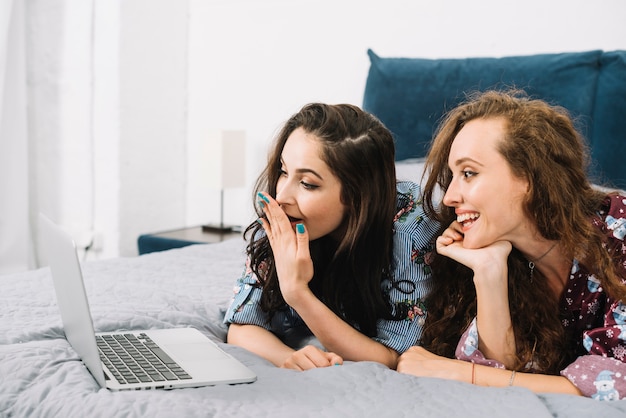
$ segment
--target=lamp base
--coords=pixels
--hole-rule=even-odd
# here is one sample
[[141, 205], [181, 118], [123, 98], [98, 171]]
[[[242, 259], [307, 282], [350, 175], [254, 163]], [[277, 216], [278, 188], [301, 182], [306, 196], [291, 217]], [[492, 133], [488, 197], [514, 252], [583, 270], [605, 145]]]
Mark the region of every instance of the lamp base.
[[228, 225], [224, 225], [204, 224], [206, 225], [202, 225], [202, 231], [206, 232], [215, 233], [224, 233], [237, 232], [241, 232], [241, 228], [240, 226]]

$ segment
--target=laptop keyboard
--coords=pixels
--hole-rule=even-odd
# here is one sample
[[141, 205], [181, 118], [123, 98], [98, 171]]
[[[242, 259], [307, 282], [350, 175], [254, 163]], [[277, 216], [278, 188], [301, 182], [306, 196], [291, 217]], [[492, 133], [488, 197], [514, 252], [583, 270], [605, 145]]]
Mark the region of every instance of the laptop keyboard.
[[144, 382], [159, 382], [191, 379], [192, 377], [188, 374], [155, 343], [144, 333], [137, 335], [131, 334], [97, 335], [96, 338], [101, 360], [121, 385]]

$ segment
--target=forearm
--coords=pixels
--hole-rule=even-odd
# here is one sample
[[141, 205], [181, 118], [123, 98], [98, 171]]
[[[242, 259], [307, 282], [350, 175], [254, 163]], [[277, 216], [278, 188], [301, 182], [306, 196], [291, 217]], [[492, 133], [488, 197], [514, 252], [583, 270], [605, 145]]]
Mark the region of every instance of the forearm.
[[486, 358], [495, 360], [503, 364], [508, 368], [512, 368], [515, 362], [516, 350], [515, 337], [510, 317], [510, 312], [507, 306], [495, 306], [492, 304], [485, 306], [479, 302], [477, 310], [477, 324], [479, 339], [479, 350], [483, 353]]
[[506, 270], [491, 272], [491, 276], [484, 272], [482, 277], [475, 277], [477, 300], [477, 324], [479, 339], [479, 348], [486, 358], [497, 360], [508, 368], [512, 368], [515, 362], [516, 350], [515, 337], [510, 314], [506, 276]]
[[230, 324], [227, 336], [227, 343], [242, 347], [266, 359], [275, 365], [281, 367], [289, 356], [295, 351], [283, 343], [279, 338], [269, 331], [261, 327], [254, 325], [250, 325]]
[[560, 376], [517, 372], [513, 375], [512, 371], [508, 370], [478, 365], [474, 365], [474, 383], [483, 386], [502, 387], [511, 386], [524, 387], [537, 393], [559, 393], [575, 395], [582, 395], [578, 388], [571, 383], [567, 378]]
[[513, 372], [509, 370], [482, 365], [455, 359], [451, 359], [434, 354], [419, 346], [414, 346], [401, 355], [397, 371], [421, 377], [434, 377], [461, 381], [483, 386], [496, 387], [518, 386], [526, 388], [538, 393], [548, 392], [578, 395], [583, 395], [566, 377], [550, 375]]
[[397, 364], [398, 352], [374, 340], [358, 331], [336, 315], [311, 292], [305, 292], [292, 300], [290, 304], [298, 313], [313, 333], [326, 349], [340, 355], [344, 360], [361, 361], [374, 361], [384, 364], [390, 368], [395, 369]]

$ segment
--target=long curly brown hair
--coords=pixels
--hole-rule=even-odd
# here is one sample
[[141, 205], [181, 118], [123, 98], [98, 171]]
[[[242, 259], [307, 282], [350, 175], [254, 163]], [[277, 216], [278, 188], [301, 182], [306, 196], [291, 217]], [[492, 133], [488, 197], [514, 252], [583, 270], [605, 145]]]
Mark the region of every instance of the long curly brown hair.
[[[526, 215], [534, 221], [540, 234], [548, 240], [558, 240], [565, 256], [578, 259], [597, 277], [609, 295], [616, 298], [625, 298], [626, 291], [622, 285], [611, 252], [604, 248], [605, 238], [591, 222], [606, 195], [593, 187], [586, 174], [589, 161], [588, 149], [566, 109], [527, 96], [521, 90], [478, 92], [469, 96], [467, 101], [448, 113], [441, 123], [429, 151], [426, 164], [427, 181], [424, 190], [425, 209], [429, 215], [441, 222], [442, 231], [456, 219], [455, 210], [434, 199], [447, 190], [453, 176], [448, 166], [448, 156], [455, 137], [467, 122], [476, 119], [502, 118], [507, 121], [505, 137], [498, 150], [510, 165], [513, 173], [529, 183], [529, 191], [522, 205]], [[582, 336], [566, 336], [559, 317], [559, 302], [548, 288], [545, 278], [538, 270], [534, 272], [532, 284], [529, 279], [528, 260], [514, 247], [508, 258], [509, 277], [508, 281], [511, 318], [516, 339], [517, 357], [515, 369], [524, 370], [532, 363], [534, 370], [555, 375], [576, 357], [570, 339]], [[460, 337], [476, 314], [476, 294], [470, 269], [447, 257], [436, 256], [433, 264], [434, 288], [426, 303], [429, 312], [422, 340], [423, 346], [438, 354], [452, 358]]]
[[[264, 191], [275, 197], [281, 166], [281, 155], [288, 138], [294, 130], [301, 128], [318, 139], [322, 147], [322, 159], [341, 183], [341, 202], [347, 207], [342, 227], [346, 232], [339, 241], [327, 236], [309, 242], [314, 268], [314, 276], [310, 283], [311, 289], [333, 312], [366, 335], [375, 337], [377, 319], [393, 317], [393, 308], [381, 289], [383, 279], [388, 278], [392, 267], [393, 220], [396, 210], [395, 146], [391, 132], [374, 116], [353, 105], [345, 104], [334, 105], [312, 103], [305, 106], [288, 120], [276, 138], [265, 169], [257, 180], [253, 196], [256, 203], [256, 191]], [[251, 260], [251, 267], [258, 278], [263, 289], [260, 306], [272, 316], [274, 312], [286, 308], [274, 266], [272, 249], [259, 223], [254, 222], [245, 230], [251, 237], [247, 250]], [[265, 216], [256, 204], [255, 209], [259, 217]]]

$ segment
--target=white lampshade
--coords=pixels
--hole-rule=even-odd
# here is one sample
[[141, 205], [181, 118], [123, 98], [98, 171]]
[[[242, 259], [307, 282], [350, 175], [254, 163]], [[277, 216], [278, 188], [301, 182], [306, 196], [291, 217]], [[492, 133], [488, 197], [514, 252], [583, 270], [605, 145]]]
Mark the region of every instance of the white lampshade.
[[239, 130], [225, 130], [218, 133], [219, 137], [215, 141], [220, 144], [221, 152], [220, 164], [221, 166], [219, 184], [221, 189], [232, 188], [239, 188], [245, 186], [245, 165], [246, 144], [245, 131]]
[[243, 190], [232, 190], [246, 188], [246, 135], [244, 130], [214, 130], [204, 130], [201, 134], [190, 136], [187, 149], [187, 194], [188, 198], [187, 213], [187, 222], [192, 225], [207, 222], [207, 214], [219, 209], [220, 225], [222, 225], [224, 200], [228, 200], [231, 206], [233, 202], [233, 197], [237, 197]]
[[198, 186], [216, 190], [245, 187], [246, 149], [246, 136], [243, 130], [214, 130], [209, 131], [194, 151], [190, 150], [190, 161], [193, 161], [195, 169], [190, 172], [190, 181], [197, 182]]

